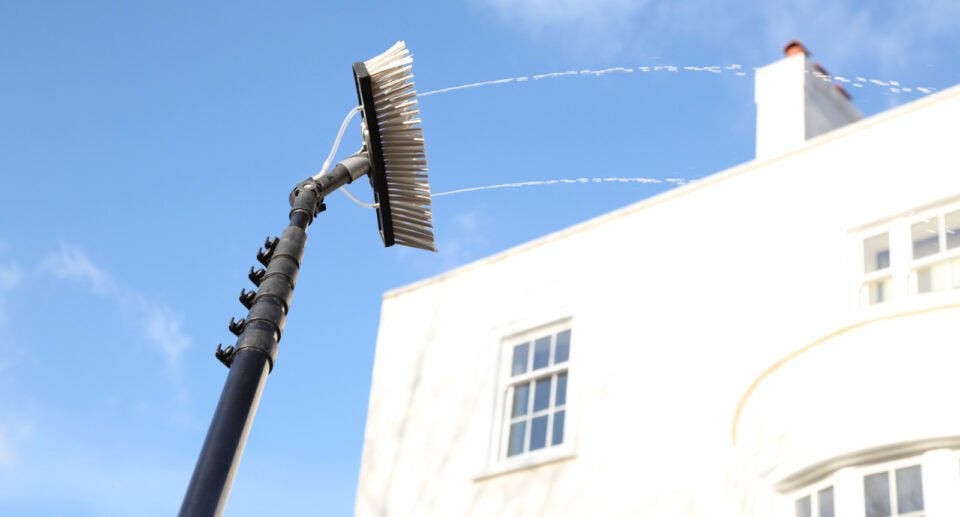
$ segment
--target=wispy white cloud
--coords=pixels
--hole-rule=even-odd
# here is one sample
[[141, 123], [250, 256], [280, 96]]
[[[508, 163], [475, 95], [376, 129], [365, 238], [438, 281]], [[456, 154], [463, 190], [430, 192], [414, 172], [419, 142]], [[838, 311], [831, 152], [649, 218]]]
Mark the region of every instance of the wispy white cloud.
[[114, 516], [145, 515], [169, 515], [177, 510], [182, 483], [190, 476], [189, 467], [182, 462], [147, 450], [133, 458], [109, 453], [105, 454], [64, 444], [47, 433], [37, 439], [24, 440], [23, 450], [18, 451], [14, 469], [0, 470], [0, 508], [8, 508], [4, 503], [25, 506], [32, 505], [40, 508], [73, 509], [68, 514]]
[[562, 33], [577, 46], [594, 48], [603, 47], [607, 50], [614, 51], [623, 47], [622, 38], [632, 23], [634, 16], [641, 12], [648, 4], [647, 0], [474, 0], [480, 7], [491, 11], [498, 19], [535, 38], [540, 38], [557, 33]]
[[21, 458], [18, 451], [23, 444], [31, 439], [36, 432], [32, 421], [14, 412], [5, 411], [0, 417], [0, 472], [16, 470]]
[[0, 291], [7, 291], [15, 287], [21, 283], [23, 276], [22, 270], [20, 268], [17, 263], [7, 263], [9, 264], [0, 265]]
[[14, 452], [5, 433], [0, 428], [0, 471], [13, 468], [15, 464], [15, 457]]
[[80, 281], [86, 283], [92, 291], [98, 294], [118, 296], [122, 296], [122, 291], [117, 284], [106, 271], [94, 265], [84, 252], [78, 248], [65, 244], [61, 244], [60, 249], [47, 255], [41, 263], [41, 270], [47, 272], [60, 279]]
[[480, 213], [476, 210], [471, 210], [458, 213], [454, 217], [454, 221], [457, 227], [458, 231], [474, 233], [480, 229]]
[[642, 10], [648, 4], [647, 0], [485, 0], [485, 3], [504, 19], [511, 22], [518, 22], [536, 30], [540, 30], [557, 27], [564, 28], [579, 26], [607, 27]]
[[122, 305], [134, 307], [138, 324], [146, 337], [171, 367], [176, 365], [183, 352], [190, 344], [190, 338], [182, 331], [182, 317], [171, 308], [123, 286], [105, 270], [99, 267], [79, 248], [66, 244], [62, 244], [58, 250], [47, 255], [41, 263], [41, 270], [59, 279], [77, 281], [85, 284], [93, 293], [113, 298]]
[[145, 317], [145, 329], [147, 337], [161, 350], [168, 364], [172, 366], [176, 364], [182, 354], [190, 344], [190, 339], [182, 332], [182, 317], [166, 307], [149, 303], [144, 303]]
[[435, 213], [436, 220], [438, 253], [434, 255], [426, 255], [420, 250], [400, 246], [392, 254], [396, 260], [417, 273], [417, 276], [427, 276], [439, 274], [463, 265], [489, 252], [490, 239], [485, 230], [491, 223], [488, 216], [480, 206], [462, 210], [449, 216]]
[[8, 294], [23, 282], [23, 272], [17, 263], [11, 262], [4, 264], [0, 264], [0, 323], [4, 322], [7, 316], [6, 307]]
[[472, 0], [475, 4], [518, 31], [553, 48], [568, 47], [581, 52], [620, 50], [634, 56], [638, 48], [655, 51], [666, 46], [699, 47], [744, 60], [767, 58], [789, 39], [799, 38], [810, 44], [816, 53], [823, 56], [827, 65], [836, 67], [877, 66], [882, 70], [892, 72], [913, 60], [929, 58], [939, 52], [939, 41], [945, 37], [952, 37], [960, 23], [960, 3], [955, 0], [880, 1], [863, 3], [813, 0], [725, 2], [720, 0], [687, 0], [681, 3], [662, 0]]
[[863, 63], [891, 72], [917, 59], [926, 59], [937, 50], [937, 41], [944, 36], [953, 35], [960, 21], [960, 4], [954, 0], [920, 0], [912, 2], [891, 2], [847, 3], [824, 0], [793, 0], [789, 2], [757, 2], [756, 7], [763, 20], [764, 34], [767, 44], [781, 44], [792, 38], [799, 38], [815, 42], [829, 64], [848, 67]]
[[485, 224], [483, 213], [478, 209], [470, 209], [456, 213], [452, 218], [452, 229], [440, 243], [442, 247], [441, 254], [442, 259], [440, 264], [441, 270], [445, 271], [464, 264], [476, 258], [482, 247], [487, 243], [488, 239], [483, 230]]

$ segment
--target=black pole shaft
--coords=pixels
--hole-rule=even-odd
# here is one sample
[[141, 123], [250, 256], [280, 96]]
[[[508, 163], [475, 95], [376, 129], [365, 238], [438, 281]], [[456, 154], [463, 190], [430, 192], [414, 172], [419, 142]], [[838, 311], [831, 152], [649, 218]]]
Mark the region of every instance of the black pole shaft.
[[[241, 300], [250, 310], [242, 325], [236, 346], [218, 352], [218, 357], [231, 368], [227, 378], [180, 510], [180, 517], [197, 517], [220, 516], [224, 510], [267, 377], [272, 369], [291, 300], [306, 242], [306, 229], [320, 210], [328, 181], [324, 182], [308, 181], [300, 184], [291, 196], [290, 223], [279, 240], [268, 240], [266, 253], [262, 250], [258, 257], [268, 267], [259, 278], [259, 292], [249, 293], [241, 292]], [[327, 193], [344, 183], [335, 181], [331, 188]]]
[[234, 359], [208, 432], [180, 511], [180, 516], [204, 516], [221, 515], [225, 507], [230, 490], [258, 405], [268, 374], [269, 366], [267, 357], [263, 354], [251, 352], [238, 353]]

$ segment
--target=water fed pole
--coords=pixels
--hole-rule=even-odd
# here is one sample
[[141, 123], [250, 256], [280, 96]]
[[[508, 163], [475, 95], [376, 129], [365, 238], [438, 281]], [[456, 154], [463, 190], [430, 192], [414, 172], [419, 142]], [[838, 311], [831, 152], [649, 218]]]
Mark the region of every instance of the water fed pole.
[[333, 191], [366, 175], [372, 187], [380, 232], [385, 246], [397, 244], [435, 251], [425, 151], [415, 89], [412, 79], [412, 59], [403, 42], [399, 42], [386, 52], [368, 61], [354, 64], [353, 68], [362, 116], [363, 149], [330, 169], [299, 183], [290, 194], [289, 224], [279, 238], [268, 238], [256, 257], [265, 268], [250, 271], [249, 277], [258, 291], [241, 290], [240, 301], [249, 311], [245, 319], [230, 322], [229, 329], [238, 336], [236, 344], [225, 349], [217, 346], [216, 357], [230, 369], [180, 510], [180, 517], [204, 517], [222, 514], [268, 376], [273, 368], [307, 241], [306, 229], [325, 208], [324, 199]]

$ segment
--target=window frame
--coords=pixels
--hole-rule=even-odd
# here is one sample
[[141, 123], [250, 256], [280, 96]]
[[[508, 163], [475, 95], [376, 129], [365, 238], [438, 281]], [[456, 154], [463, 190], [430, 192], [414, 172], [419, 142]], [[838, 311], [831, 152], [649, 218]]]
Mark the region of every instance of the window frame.
[[[873, 475], [887, 473], [888, 493], [890, 500], [890, 517], [924, 517], [928, 514], [927, 501], [927, 492], [923, 490], [925, 484], [924, 477], [924, 463], [922, 455], [865, 466], [859, 469], [858, 476], [861, 484], [864, 484], [867, 477]], [[906, 513], [899, 512], [896, 473], [900, 469], [915, 467], [920, 468], [921, 490], [923, 497], [923, 509]], [[863, 503], [866, 507], [866, 494], [864, 485]]]
[[[858, 236], [859, 250], [861, 257], [859, 264], [859, 271], [861, 279], [859, 288], [860, 306], [882, 305], [891, 299], [895, 299], [894, 293], [896, 289], [894, 285], [895, 263], [894, 259], [895, 247], [894, 232], [889, 228], [876, 228], [871, 231], [863, 232]], [[888, 254], [888, 265], [883, 268], [875, 269], [871, 271], [865, 271], [866, 258], [864, 249], [866, 242], [870, 239], [884, 234], [887, 236]], [[878, 283], [882, 283], [890, 279], [890, 293], [886, 295], [882, 301], [874, 303], [871, 299], [871, 286]]]
[[[872, 449], [824, 462], [822, 466], [805, 471], [802, 479], [794, 479], [796, 474], [780, 482], [776, 488], [781, 498], [779, 508], [774, 514], [778, 517], [797, 517], [796, 502], [804, 497], [818, 494], [821, 490], [832, 486], [834, 493], [834, 517], [865, 517], [867, 504], [865, 481], [868, 476], [883, 473], [888, 475], [887, 486], [891, 500], [891, 511], [895, 511], [898, 505], [896, 487], [896, 470], [919, 466], [923, 496], [923, 509], [905, 513], [892, 513], [891, 517], [924, 517], [960, 507], [960, 492], [944, 487], [960, 487], [960, 468], [960, 436], [955, 436], [944, 442], [942, 438], [887, 446], [883, 451]], [[812, 515], [816, 517], [818, 510], [811, 505]], [[816, 502], [816, 497], [811, 497], [812, 504]], [[943, 498], [949, 491], [949, 499]]]
[[[568, 405], [566, 395], [563, 405], [556, 405], [558, 379], [561, 374], [566, 374], [569, 384], [569, 359], [562, 364], [549, 364], [545, 367], [535, 370], [531, 369], [526, 372], [510, 378], [506, 391], [504, 408], [508, 413], [512, 408], [513, 396], [517, 388], [522, 385], [528, 385], [535, 386], [536, 381], [547, 378], [551, 378], [547, 408], [539, 410], [534, 409], [535, 397], [535, 387], [528, 392], [527, 401], [527, 407], [523, 415], [515, 417], [510, 414], [503, 415], [504, 423], [502, 431], [505, 435], [502, 439], [503, 446], [498, 454], [506, 460], [515, 457], [509, 455], [509, 436], [510, 428], [514, 423], [527, 422], [525, 429], [523, 450], [517, 456], [536, 453], [543, 449], [562, 445], [562, 443], [555, 445], [551, 444], [557, 411], [566, 411]], [[529, 450], [532, 439], [532, 432], [530, 428], [534, 419], [543, 416], [548, 416], [547, 422], [546, 439], [548, 444], [536, 450]], [[532, 367], [533, 355], [532, 350], [527, 363]], [[551, 359], [556, 345], [552, 343], [551, 348]], [[549, 334], [552, 338], [559, 333]]]
[[[791, 504], [794, 505], [805, 497], [809, 497], [811, 501], [811, 517], [820, 517], [819, 500], [819, 493], [827, 489], [833, 489], [833, 502], [834, 516], [836, 516], [836, 496], [837, 490], [832, 476], [813, 484], [807, 485], [803, 489], [795, 491], [791, 494]], [[794, 506], [792, 517], [796, 517], [796, 507]]]
[[[960, 258], [960, 246], [951, 249], [947, 248], [948, 240], [947, 235], [949, 231], [946, 227], [946, 216], [953, 213], [960, 212], [960, 204], [951, 204], [926, 214], [926, 217], [919, 217], [911, 219], [908, 224], [911, 238], [911, 255], [909, 289], [910, 295], [924, 295], [939, 292], [948, 292], [960, 289], [958, 279], [954, 279], [950, 262]], [[938, 251], [919, 258], [913, 258], [912, 253], [913, 242], [912, 237], [912, 228], [914, 224], [928, 221], [936, 219], [937, 227]], [[937, 266], [942, 264], [946, 266], [946, 288], [941, 290], [932, 290], [920, 293], [919, 276], [921, 270]]]
[[[951, 249], [947, 248], [949, 230], [946, 226], [947, 215], [960, 211], [960, 201], [954, 199], [929, 205], [915, 211], [909, 211], [900, 216], [888, 219], [883, 223], [866, 226], [852, 232], [856, 242], [855, 279], [856, 305], [862, 310], [886, 306], [890, 303], [911, 299], [927, 300], [948, 293], [960, 294], [960, 246]], [[914, 259], [913, 224], [936, 220], [939, 250], [935, 253]], [[889, 254], [889, 265], [885, 268], [867, 272], [865, 266], [866, 261], [864, 246], [867, 240], [884, 233], [888, 234]], [[945, 268], [945, 289], [920, 292], [919, 281], [921, 271], [939, 265]], [[873, 302], [870, 287], [888, 280], [889, 292], [885, 292], [883, 301]], [[949, 264], [954, 261], [958, 262], [956, 270]]]
[[[557, 445], [551, 445], [555, 414], [559, 411], [566, 411], [569, 400], [566, 396], [562, 410], [555, 405], [557, 383], [553, 381], [562, 373], [567, 373], [567, 388], [569, 392], [569, 372], [570, 360], [569, 353], [566, 361], [558, 364], [554, 362], [556, 350], [556, 337], [561, 333], [567, 331], [571, 332], [570, 349], [573, 342], [572, 329], [569, 325], [554, 324], [511, 337], [503, 343], [505, 355], [509, 360], [510, 370], [501, 390], [503, 399], [500, 447], [498, 453], [498, 459], [508, 462], [521, 456], [538, 454], [544, 450], [562, 446], [563, 442]], [[528, 394], [526, 412], [518, 418], [508, 414], [512, 408], [513, 396], [517, 387], [523, 385], [535, 386], [535, 382], [545, 378], [551, 378], [547, 409], [538, 411], [534, 409], [535, 394], [532, 388]], [[535, 450], [529, 449], [532, 438], [532, 423], [535, 417], [548, 415], [546, 435], [548, 445]], [[525, 428], [523, 450], [515, 456], [509, 456], [509, 437], [511, 424], [521, 421], [529, 422]], [[527, 367], [522, 374], [512, 375], [513, 359], [513, 351], [515, 347], [528, 342]], [[547, 366], [534, 370], [536, 341], [549, 336], [550, 344]]]
[[[508, 333], [499, 343], [500, 349], [491, 445], [486, 466], [473, 480], [478, 481], [497, 475], [574, 457], [576, 453], [575, 409], [576, 398], [570, 384], [570, 376], [576, 354], [574, 342], [576, 338], [572, 318], [563, 318], [539, 325], [527, 327], [525, 331]], [[560, 411], [564, 411], [564, 431], [562, 443], [551, 446], [554, 417], [548, 418], [547, 445], [540, 449], [529, 451], [528, 446], [531, 434], [529, 427], [533, 420], [533, 404], [534, 394], [532, 389], [528, 401], [528, 412], [524, 417], [528, 423], [525, 433], [525, 444], [523, 453], [508, 457], [510, 425], [514, 419], [510, 415], [514, 390], [516, 386], [549, 376], [554, 377], [566, 372], [567, 376], [566, 398]], [[512, 376], [513, 347], [529, 341], [528, 367], [532, 368], [536, 338], [552, 336], [549, 366], [534, 370], [530, 369], [516, 376]], [[567, 360], [560, 364], [553, 364], [556, 347], [556, 335], [567, 330], [571, 331], [570, 348]], [[555, 415], [558, 410], [555, 404], [557, 384], [554, 380], [551, 384], [549, 397], [550, 405], [542, 414]]]

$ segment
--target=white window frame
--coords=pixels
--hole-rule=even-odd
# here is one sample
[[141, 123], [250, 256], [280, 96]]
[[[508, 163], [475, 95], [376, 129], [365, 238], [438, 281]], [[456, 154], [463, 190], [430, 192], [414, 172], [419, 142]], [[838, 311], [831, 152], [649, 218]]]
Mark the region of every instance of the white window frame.
[[[502, 441], [503, 446], [500, 455], [508, 459], [514, 457], [509, 455], [509, 430], [514, 424], [521, 423], [525, 424], [523, 451], [516, 455], [533, 454], [546, 447], [552, 447], [553, 431], [555, 424], [555, 418], [550, 417], [558, 412], [566, 410], [566, 403], [560, 406], [555, 405], [549, 401], [555, 401], [559, 374], [567, 374], [568, 371], [565, 364], [560, 366], [554, 365], [514, 377], [507, 391], [508, 409], [512, 409], [512, 401], [515, 390], [522, 385], [530, 385], [544, 378], [551, 378], [547, 409], [537, 410], [533, 409], [535, 387], [528, 392], [527, 407], [523, 415], [516, 417], [509, 415], [504, 416], [504, 437]], [[547, 416], [546, 445], [536, 450], [530, 450], [532, 437], [532, 419]]]
[[[828, 462], [830, 471], [809, 471], [803, 476], [814, 481], [780, 491], [781, 498], [775, 516], [780, 517], [796, 517], [796, 501], [806, 496], [815, 495], [825, 488], [833, 486], [835, 517], [864, 517], [866, 508], [865, 478], [870, 475], [887, 472], [888, 476], [888, 488], [891, 499], [891, 512], [897, 512], [896, 470], [916, 466], [920, 467], [924, 509], [907, 513], [893, 513], [891, 517], [927, 517], [931, 515], [954, 515], [960, 507], [960, 475], [958, 469], [960, 459], [959, 437], [954, 437], [948, 447], [935, 446], [928, 449], [918, 448], [919, 442], [901, 450], [896, 446], [884, 452], [895, 455], [898, 459], [882, 459], [872, 455], [857, 455]], [[816, 497], [811, 497], [812, 516], [817, 516]], [[906, 450], [910, 450], [909, 455], [899, 456]]]
[[[912, 457], [873, 465], [865, 466], [860, 469], [859, 478], [861, 483], [865, 482], [866, 477], [876, 474], [887, 473], [888, 477], [888, 492], [890, 499], [891, 517], [923, 517], [927, 515], [928, 511], [928, 491], [923, 489], [930, 481], [926, 479], [923, 465], [922, 456], [914, 456]], [[924, 509], [906, 513], [899, 513], [898, 508], [896, 481], [896, 470], [908, 467], [919, 467], [921, 475], [921, 489], [924, 494]], [[863, 504], [866, 504], [865, 486], [864, 488]]]
[[[493, 440], [487, 465], [473, 480], [479, 481], [498, 475], [575, 457], [575, 397], [571, 382], [577, 345], [576, 331], [569, 317], [522, 331], [513, 333], [500, 341], [500, 356], [497, 379], [497, 396], [495, 410]], [[548, 376], [555, 376], [563, 372], [567, 373], [566, 401], [561, 410], [565, 412], [563, 441], [557, 445], [551, 445], [554, 419], [548, 419], [547, 446], [534, 451], [527, 450], [512, 457], [507, 456], [509, 441], [510, 422], [517, 420], [510, 417], [514, 386]], [[567, 361], [558, 365], [552, 364], [556, 346], [555, 337], [551, 347], [551, 365], [534, 371], [529, 370], [515, 377], [511, 375], [514, 345], [530, 342], [528, 365], [532, 368], [535, 340], [548, 335], [554, 336], [566, 330], [571, 330], [570, 352]], [[530, 411], [524, 418], [528, 423], [525, 435], [525, 449], [527, 449], [531, 433], [529, 428], [533, 418], [532, 409], [534, 394], [532, 389], [528, 401]], [[551, 382], [550, 406], [543, 414], [553, 414], [559, 409], [554, 405], [556, 393], [556, 382]]]
[[[907, 299], [931, 301], [951, 293], [960, 294], [960, 279], [954, 280], [951, 266], [946, 265], [946, 289], [920, 293], [918, 279], [920, 270], [955, 260], [960, 260], [960, 247], [948, 250], [946, 246], [946, 231], [945, 218], [946, 214], [960, 210], [960, 201], [954, 200], [928, 206], [862, 229], [852, 232], [856, 249], [853, 254], [853, 263], [855, 283], [856, 305], [861, 309], [887, 306], [891, 302], [900, 302]], [[912, 224], [932, 219], [938, 220], [939, 252], [917, 259], [913, 258]], [[865, 273], [864, 243], [868, 238], [884, 233], [888, 234], [890, 250], [889, 267]], [[871, 304], [870, 285], [890, 278], [890, 288], [883, 302]]]
[[836, 498], [837, 490], [832, 477], [814, 484], [808, 485], [801, 490], [794, 492], [791, 496], [791, 502], [794, 506], [791, 509], [791, 516], [795, 516], [795, 503], [806, 497], [810, 497], [811, 503], [811, 517], [821, 517], [819, 511], [819, 493], [828, 488], [832, 488], [834, 495], [834, 515], [836, 516], [837, 512], [836, 505]]
[[[955, 203], [930, 212], [923, 217], [914, 218], [908, 223], [907, 228], [908, 233], [911, 237], [910, 244], [910, 278], [909, 283], [911, 295], [925, 295], [937, 292], [947, 292], [960, 289], [960, 287], [952, 287], [957, 283], [952, 277], [952, 270], [949, 266], [949, 262], [960, 257], [960, 247], [952, 249], [947, 249], [946, 214], [960, 211], [960, 203]], [[918, 259], [912, 259], [912, 226], [916, 223], [932, 220], [937, 220], [938, 243], [940, 251]], [[926, 293], [919, 293], [919, 271], [926, 268], [936, 266], [941, 264], [947, 264], [947, 288], [941, 291], [930, 291]]]
[[[870, 302], [870, 289], [873, 284], [890, 279], [891, 291], [880, 304], [886, 303], [892, 299], [898, 299], [896, 285], [894, 280], [895, 266], [894, 258], [895, 246], [894, 233], [888, 228], [877, 228], [872, 231], [864, 232], [858, 237], [860, 259], [857, 263], [861, 277], [859, 296], [861, 306], [879, 305]], [[889, 249], [888, 266], [884, 268], [868, 272], [863, 271], [866, 259], [863, 255], [864, 243], [869, 239], [883, 234], [887, 235]]]

